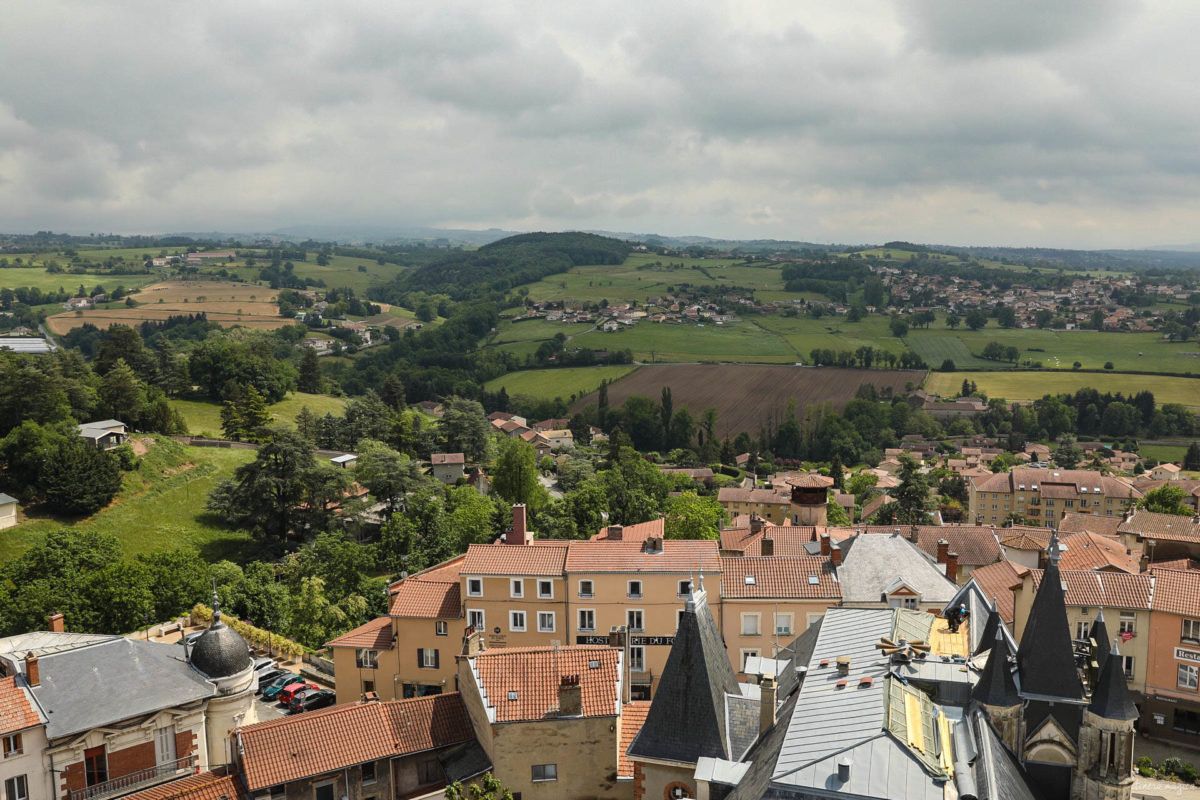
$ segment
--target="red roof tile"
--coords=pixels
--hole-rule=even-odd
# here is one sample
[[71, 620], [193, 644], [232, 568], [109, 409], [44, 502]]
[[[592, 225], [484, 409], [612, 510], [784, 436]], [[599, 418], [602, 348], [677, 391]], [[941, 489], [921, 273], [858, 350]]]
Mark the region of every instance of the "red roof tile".
[[[917, 544], [920, 549], [936, 558], [938, 551], [938, 541], [944, 539], [950, 544], [949, 551], [958, 554], [958, 563], [963, 566], [976, 567], [994, 563], [1002, 558], [996, 530], [988, 526], [952, 525], [937, 526], [919, 525], [917, 529]], [[872, 534], [891, 534], [898, 528], [903, 536], [912, 541], [912, 525], [893, 526], [866, 526], [865, 531]]]
[[41, 721], [36, 711], [30, 702], [26, 690], [16, 685], [16, 675], [6, 678], [0, 678], [0, 736], [40, 725]]
[[1155, 580], [1153, 603], [1153, 610], [1193, 617], [1200, 617], [1200, 572], [1163, 569], [1155, 569], [1151, 572]]
[[[840, 599], [841, 591], [830, 558], [823, 556], [776, 556], [767, 557], [722, 557], [721, 596], [730, 599], [774, 598], [787, 599]], [[814, 584], [811, 578], [817, 578]]]
[[1136, 573], [1140, 570], [1138, 558], [1127, 553], [1125, 546], [1117, 540], [1089, 532], [1082, 532], [1066, 536], [1061, 540], [1064, 550], [1060, 563], [1060, 569], [1068, 570], [1115, 569], [1129, 573]]
[[618, 754], [618, 777], [629, 778], [634, 777], [634, 765], [626, 752], [643, 725], [650, 707], [650, 701], [635, 701], [623, 706], [622, 710], [621, 731]]
[[[748, 530], [729, 534], [722, 533], [721, 550], [737, 553], [746, 556], [762, 556], [762, 540], [767, 537], [773, 541], [773, 553], [777, 556], [805, 556], [810, 554], [804, 545], [817, 541], [816, 527], [811, 526], [769, 526], [757, 533], [752, 533]], [[833, 531], [840, 529], [829, 529], [833, 538]], [[852, 529], [849, 535], [853, 535]]]
[[800, 488], [827, 488], [833, 486], [834, 481], [830, 477], [810, 472], [798, 476], [785, 479], [785, 483]]
[[568, 543], [564, 541], [536, 542], [527, 545], [513, 544], [470, 544], [460, 571], [462, 575], [511, 575], [534, 576], [562, 576], [566, 562]]
[[220, 776], [210, 772], [206, 772], [188, 776], [124, 796], [123, 800], [235, 800], [243, 795], [239, 781], [233, 776]]
[[409, 617], [439, 619], [456, 619], [462, 616], [459, 572], [465, 557], [460, 556], [403, 579], [390, 587], [389, 615], [395, 617]]
[[725, 503], [756, 503], [776, 505], [780, 504], [785, 505], [790, 504], [790, 495], [773, 489], [745, 488], [734, 487], [724, 487], [718, 490], [718, 502]]
[[[1127, 609], [1132, 610], [1149, 609], [1155, 586], [1153, 576], [1147, 573], [1133, 575], [1117, 572], [1083, 571], [1070, 571], [1064, 570], [1060, 573], [1066, 586], [1065, 601], [1067, 605]], [[1043, 576], [1043, 570], [1029, 570], [1035, 592]]]
[[975, 581], [985, 596], [996, 600], [999, 613], [1005, 622], [1013, 623], [1015, 615], [1015, 602], [1012, 587], [1020, 582], [1020, 576], [1028, 569], [1011, 561], [1003, 560], [996, 563], [975, 569], [971, 575], [971, 580]]
[[326, 646], [362, 648], [378, 650], [390, 650], [394, 645], [392, 638], [392, 620], [390, 616], [385, 616], [370, 621], [326, 643]]
[[335, 771], [369, 761], [444, 747], [475, 738], [460, 695], [456, 692], [413, 699], [340, 705], [321, 710], [247, 726], [240, 729], [245, 779], [249, 791]]
[[442, 465], [465, 464], [465, 458], [463, 453], [433, 453], [430, 457], [432, 465]]
[[[662, 538], [664, 534], [665, 518], [660, 518], [628, 526], [606, 526], [590, 538], [594, 541], [620, 541], [643, 542], [648, 538], [654, 537]], [[619, 534], [612, 529], [621, 528]]]
[[1119, 516], [1104, 516], [1074, 512], [1067, 512], [1060, 521], [1058, 529], [1060, 536], [1087, 531], [1106, 536], [1116, 536], [1123, 517]]
[[473, 657], [474, 675], [489, 708], [494, 710], [494, 722], [499, 723], [541, 720], [556, 716], [558, 705], [558, 687], [562, 676], [578, 676], [582, 691], [583, 717], [612, 716], [617, 715], [620, 650], [604, 646], [567, 646], [561, 647], [504, 648], [484, 651]]
[[699, 571], [717, 573], [720, 567], [718, 542], [712, 540], [664, 540], [661, 551], [646, 553], [643, 543], [618, 541], [570, 541], [565, 564], [566, 571], [573, 573], [632, 572], [662, 572], [687, 573]]
[[1194, 522], [1192, 517], [1151, 512], [1138, 508], [1128, 520], [1121, 523], [1118, 530], [1123, 533], [1133, 533], [1143, 538], [1179, 541], [1200, 542], [1200, 524]]

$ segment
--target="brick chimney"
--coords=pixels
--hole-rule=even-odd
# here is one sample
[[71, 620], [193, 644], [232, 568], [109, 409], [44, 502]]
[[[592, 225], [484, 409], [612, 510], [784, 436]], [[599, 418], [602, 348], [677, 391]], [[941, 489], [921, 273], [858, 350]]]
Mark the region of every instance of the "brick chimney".
[[478, 630], [473, 626], [468, 626], [465, 630], [462, 642], [462, 656], [474, 656], [486, 649], [483, 638], [483, 631]]
[[919, 542], [919, 526], [915, 524], [910, 527], [910, 541], [915, 544]]
[[40, 675], [39, 660], [36, 655], [31, 652], [26, 654], [25, 659], [25, 674], [29, 686], [35, 687], [40, 685]]
[[958, 554], [954, 552], [949, 552], [946, 557], [945, 568], [946, 577], [952, 582], [957, 583], [958, 575]]
[[51, 632], [61, 633], [65, 631], [65, 624], [64, 615], [61, 613], [54, 613], [47, 618], [48, 625]]
[[760, 555], [766, 557], [774, 555], [774, 542], [773, 538], [764, 537], [760, 542], [760, 546], [761, 550]]
[[[841, 565], [842, 561], [842, 552], [840, 547], [835, 547], [830, 550], [829, 555], [833, 566], [836, 567]], [[828, 537], [826, 536], [825, 540], [827, 541]]]
[[764, 526], [764, 521], [758, 514], [750, 514], [750, 530], [752, 534], [755, 534], [762, 530]]
[[945, 563], [949, 552], [949, 542], [944, 539], [939, 539], [937, 543], [937, 563]]
[[820, 554], [824, 556], [830, 556], [831, 552], [831, 545], [830, 538], [828, 533], [822, 533], [820, 536]]
[[774, 675], [763, 675], [760, 684], [760, 713], [759, 730], [760, 734], [766, 731], [776, 720], [777, 683]]
[[524, 545], [528, 543], [527, 534], [527, 529], [526, 506], [523, 504], [515, 504], [512, 508], [513, 527], [511, 532], [507, 534], [505, 540], [507, 544]]
[[623, 525], [611, 525], [607, 527], [607, 539], [615, 541], [619, 541], [623, 540]]
[[836, 664], [837, 672], [840, 677], [845, 677], [849, 675], [851, 664], [851, 658], [848, 656], [838, 656], [836, 659]]
[[565, 675], [561, 676], [558, 690], [559, 716], [582, 716], [582, 691], [580, 681], [580, 675]]

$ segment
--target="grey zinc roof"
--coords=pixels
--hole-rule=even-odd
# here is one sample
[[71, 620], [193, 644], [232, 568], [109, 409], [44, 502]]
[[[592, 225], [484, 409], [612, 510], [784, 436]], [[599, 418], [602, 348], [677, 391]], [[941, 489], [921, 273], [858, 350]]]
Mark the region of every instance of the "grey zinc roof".
[[216, 688], [184, 662], [183, 647], [117, 637], [105, 641], [41, 656], [39, 664], [40, 685], [31, 689], [38, 702], [47, 713], [47, 737], [53, 739], [210, 697]]
[[22, 660], [26, 654], [31, 653], [40, 657], [44, 655], [115, 640], [120, 637], [109, 634], [94, 634], [67, 632], [33, 631], [0, 639], [0, 656]]
[[17, 499], [13, 497], [2, 492], [0, 492], [0, 505], [4, 505], [12, 503], [18, 503]]
[[945, 576], [944, 569], [904, 537], [896, 535], [859, 535], [843, 545], [844, 561], [836, 573], [841, 584], [843, 603], [879, 602], [882, 594], [898, 580], [920, 593], [922, 603], [946, 603], [956, 594], [958, 587]]

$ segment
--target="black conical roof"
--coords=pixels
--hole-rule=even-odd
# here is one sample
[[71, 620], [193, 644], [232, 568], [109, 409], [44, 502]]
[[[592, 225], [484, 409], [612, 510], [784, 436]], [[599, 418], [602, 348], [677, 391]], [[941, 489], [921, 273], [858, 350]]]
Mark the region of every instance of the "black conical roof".
[[997, 641], [997, 635], [999, 628], [1002, 623], [996, 605], [995, 601], [993, 601], [976, 649], [973, 655], [979, 655], [987, 651], [992, 648], [995, 641]]
[[729, 759], [726, 731], [725, 693], [740, 695], [740, 689], [719, 631], [701, 591], [691, 597], [680, 616], [677, 632], [645, 722], [629, 748], [629, 755], [694, 763], [702, 756]]
[[1018, 705], [1021, 700], [1014, 682], [1008, 657], [1008, 646], [1001, 631], [997, 630], [994, 634], [987, 661], [978, 681], [972, 691], [972, 698], [982, 704], [1004, 707]]
[[1058, 568], [1059, 552], [1057, 535], [1053, 534], [1051, 539], [1048, 563], [1033, 603], [1020, 643], [1017, 656], [1022, 695], [1036, 695], [1077, 700], [1083, 698], [1083, 688], [1076, 668], [1071, 633], [1066, 613], [1062, 579]]
[[1096, 715], [1109, 719], [1129, 721], [1139, 717], [1139, 713], [1129, 694], [1121, 656], [1115, 641], [1101, 669], [1101, 673], [1089, 705], [1089, 710]]
[[1096, 642], [1096, 648], [1093, 656], [1098, 664], [1102, 669], [1110, 651], [1110, 638], [1103, 615], [1103, 609], [1100, 608], [1090, 630], [1089, 638]]

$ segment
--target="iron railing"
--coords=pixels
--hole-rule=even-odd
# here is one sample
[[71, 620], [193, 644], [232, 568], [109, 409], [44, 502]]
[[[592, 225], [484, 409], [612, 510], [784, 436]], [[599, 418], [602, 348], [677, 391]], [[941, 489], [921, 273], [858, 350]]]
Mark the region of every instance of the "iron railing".
[[126, 793], [155, 784], [166, 782], [192, 770], [195, 765], [195, 754], [190, 754], [181, 758], [136, 771], [79, 789], [71, 790], [68, 795], [68, 800], [94, 800]]

